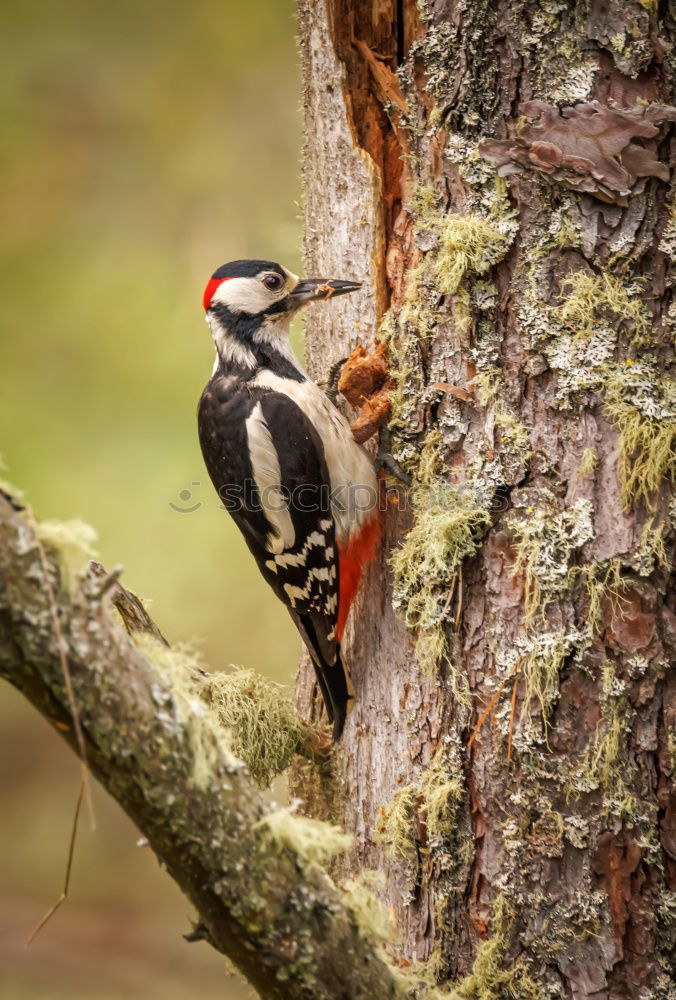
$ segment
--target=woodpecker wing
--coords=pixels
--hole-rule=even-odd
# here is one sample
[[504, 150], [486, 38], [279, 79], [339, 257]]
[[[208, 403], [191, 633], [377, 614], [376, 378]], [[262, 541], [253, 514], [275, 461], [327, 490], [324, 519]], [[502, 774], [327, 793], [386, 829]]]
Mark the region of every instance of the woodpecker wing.
[[200, 441], [210, 477], [245, 539], [265, 579], [288, 608], [312, 656], [330, 719], [338, 731], [342, 728], [349, 693], [346, 673], [335, 632], [340, 584], [334, 524], [331, 512], [329, 479], [321, 438], [298, 404], [282, 392], [265, 390], [216, 374], [207, 387], [200, 403], [199, 418]]

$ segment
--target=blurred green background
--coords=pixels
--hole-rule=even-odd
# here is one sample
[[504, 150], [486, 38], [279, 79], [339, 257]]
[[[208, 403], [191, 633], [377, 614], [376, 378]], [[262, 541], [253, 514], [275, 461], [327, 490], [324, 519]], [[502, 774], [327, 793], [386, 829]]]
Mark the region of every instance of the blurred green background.
[[[300, 643], [286, 614], [267, 589], [205, 478], [196, 433], [195, 405], [211, 370], [213, 350], [200, 305], [203, 287], [214, 268], [236, 257], [267, 257], [299, 270], [300, 91], [292, 0], [260, 0], [255, 5], [226, 0], [115, 0], [4, 0], [0, 13], [2, 134], [0, 165], [2, 295], [0, 299], [0, 448], [10, 480], [23, 487], [39, 518], [83, 518], [96, 527], [103, 563], [125, 563], [125, 584], [152, 601], [152, 613], [171, 642], [197, 637], [212, 669], [239, 662], [290, 684]], [[79, 767], [57, 735], [5, 684], [0, 691], [0, 1000], [243, 998], [247, 993], [208, 946], [184, 943], [191, 910], [118, 808], [97, 788], [97, 833], [81, 825], [69, 901], [28, 951], [24, 946], [27, 934], [61, 889]]]

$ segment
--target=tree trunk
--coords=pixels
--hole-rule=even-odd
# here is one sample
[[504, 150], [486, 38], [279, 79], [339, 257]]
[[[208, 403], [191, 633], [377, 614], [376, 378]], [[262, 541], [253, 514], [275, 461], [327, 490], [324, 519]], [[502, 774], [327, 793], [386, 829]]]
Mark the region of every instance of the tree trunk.
[[[473, 2], [300, 0], [300, 40], [304, 71], [306, 256], [307, 273], [365, 280], [361, 294], [309, 318], [307, 334], [308, 366], [320, 382], [333, 362], [376, 337], [388, 348], [393, 389], [392, 451], [415, 480], [410, 492], [390, 484], [383, 552], [352, 615], [345, 645], [357, 695], [330, 776], [306, 765], [296, 767], [292, 787], [310, 814], [338, 821], [357, 838], [343, 874], [374, 868], [386, 876], [379, 892], [395, 916], [403, 960], [427, 961], [437, 983], [456, 983], [457, 997], [673, 998], [671, 957], [676, 939], [676, 697], [673, 602], [668, 585], [673, 547], [674, 408], [673, 351], [676, 202], [670, 187], [673, 13], [655, 0]], [[320, 709], [308, 662], [302, 664], [296, 700], [303, 715], [316, 718]]]

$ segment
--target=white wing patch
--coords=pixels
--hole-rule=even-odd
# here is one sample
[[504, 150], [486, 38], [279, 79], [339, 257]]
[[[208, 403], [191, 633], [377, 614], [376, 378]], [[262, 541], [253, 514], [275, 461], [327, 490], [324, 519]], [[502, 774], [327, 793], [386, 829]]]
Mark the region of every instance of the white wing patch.
[[301, 552], [286, 552], [275, 556], [275, 560], [276, 566], [282, 567], [295, 566], [305, 566], [309, 549], [315, 546], [325, 546], [326, 542], [326, 536], [318, 531], [314, 531], [308, 536]]
[[278, 458], [270, 432], [263, 415], [260, 401], [254, 407], [246, 422], [249, 455], [251, 460], [253, 475], [258, 492], [258, 499], [273, 530], [269, 532], [266, 541], [266, 547], [271, 553], [280, 554], [285, 550], [293, 547], [295, 540], [295, 532], [288, 506], [288, 501], [281, 492], [281, 472]]
[[[363, 448], [355, 442], [347, 421], [318, 386], [309, 380], [301, 383], [280, 377], [267, 369], [261, 369], [252, 380], [252, 384], [268, 388], [284, 394], [296, 402], [313, 424], [323, 443], [331, 490], [332, 513], [337, 537], [341, 544], [346, 544], [351, 536], [358, 533], [365, 520], [369, 519], [377, 508], [378, 494], [377, 482], [372, 460]], [[321, 521], [319, 527], [323, 531], [327, 522]]]

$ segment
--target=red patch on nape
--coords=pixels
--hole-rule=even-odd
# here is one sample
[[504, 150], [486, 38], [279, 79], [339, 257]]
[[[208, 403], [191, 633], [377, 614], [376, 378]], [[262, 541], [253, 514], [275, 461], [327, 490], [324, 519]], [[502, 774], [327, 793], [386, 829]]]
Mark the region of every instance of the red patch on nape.
[[345, 546], [338, 545], [340, 588], [337, 621], [335, 630], [337, 639], [341, 641], [351, 605], [359, 588], [365, 568], [375, 558], [381, 536], [381, 520], [377, 511], [363, 526], [358, 535], [351, 537]]
[[203, 304], [205, 312], [209, 309], [211, 302], [216, 291], [222, 282], [229, 280], [229, 278], [219, 278], [221, 279], [211, 278], [206, 285], [203, 295]]

